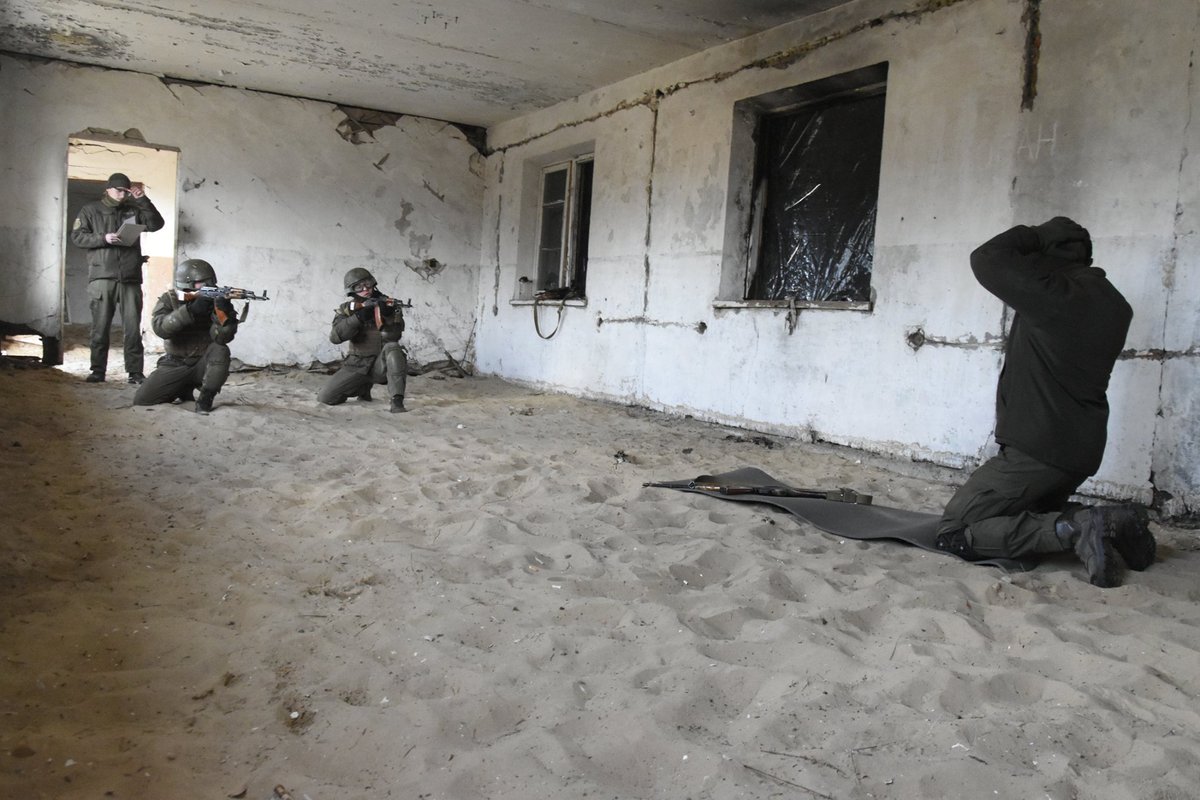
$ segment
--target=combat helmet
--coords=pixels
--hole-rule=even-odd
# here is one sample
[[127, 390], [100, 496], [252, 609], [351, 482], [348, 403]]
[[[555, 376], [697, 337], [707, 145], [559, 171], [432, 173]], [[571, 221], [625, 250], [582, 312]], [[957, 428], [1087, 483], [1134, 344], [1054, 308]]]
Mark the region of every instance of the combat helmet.
[[199, 281], [208, 286], [217, 286], [217, 281], [214, 269], [207, 261], [196, 259], [188, 259], [179, 263], [175, 272], [175, 287], [180, 290], [189, 291], [195, 289], [195, 283]]
[[370, 281], [373, 285], [378, 282], [367, 269], [361, 267], [357, 267], [348, 271], [344, 277], [344, 288], [348, 294], [352, 294], [355, 285], [364, 281]]

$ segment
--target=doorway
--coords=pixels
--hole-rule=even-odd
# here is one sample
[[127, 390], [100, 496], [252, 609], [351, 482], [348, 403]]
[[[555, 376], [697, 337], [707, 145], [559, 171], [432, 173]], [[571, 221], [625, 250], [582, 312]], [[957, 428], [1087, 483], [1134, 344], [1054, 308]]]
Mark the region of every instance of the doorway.
[[[70, 242], [70, 231], [82, 205], [100, 198], [110, 173], [121, 172], [145, 185], [146, 192], [167, 223], [160, 231], [143, 233], [141, 239], [142, 254], [149, 257], [143, 271], [143, 308], [141, 328], [147, 355], [161, 352], [161, 342], [147, 334], [154, 297], [171, 286], [176, 245], [177, 222], [178, 148], [151, 144], [117, 134], [99, 134], [89, 132], [68, 137], [67, 177], [63, 288], [62, 339], [65, 358], [71, 350], [87, 350], [91, 318], [87, 287], [87, 253]], [[114, 318], [109, 361], [122, 363], [119, 312]]]

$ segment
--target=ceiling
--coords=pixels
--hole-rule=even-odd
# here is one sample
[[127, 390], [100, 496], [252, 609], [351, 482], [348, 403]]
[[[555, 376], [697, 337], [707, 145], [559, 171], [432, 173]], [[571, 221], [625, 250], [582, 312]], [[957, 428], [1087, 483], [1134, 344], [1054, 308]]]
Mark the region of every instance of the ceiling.
[[0, 7], [0, 50], [220, 85], [253, 89], [377, 110], [417, 115], [483, 127], [536, 110], [687, 56], [847, 2], [841, 0], [409, 0], [5, 0]]

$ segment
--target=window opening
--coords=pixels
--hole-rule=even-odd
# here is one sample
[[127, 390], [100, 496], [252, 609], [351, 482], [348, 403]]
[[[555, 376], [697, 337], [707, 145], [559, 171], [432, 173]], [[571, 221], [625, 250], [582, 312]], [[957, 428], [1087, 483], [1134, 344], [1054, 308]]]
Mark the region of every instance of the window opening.
[[546, 167], [542, 173], [536, 291], [543, 293], [551, 293], [558, 297], [584, 297], [586, 287], [588, 239], [590, 224], [593, 166], [591, 155]]
[[869, 303], [878, 199], [886, 87], [885, 63], [751, 100], [754, 111], [754, 170], [743, 295], [746, 300], [824, 303]]

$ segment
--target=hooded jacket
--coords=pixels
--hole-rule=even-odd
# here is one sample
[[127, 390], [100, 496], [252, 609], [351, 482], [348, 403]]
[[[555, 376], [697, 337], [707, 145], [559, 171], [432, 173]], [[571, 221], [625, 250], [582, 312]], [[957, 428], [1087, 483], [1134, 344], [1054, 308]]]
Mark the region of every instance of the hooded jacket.
[[1090, 477], [1099, 469], [1106, 444], [1109, 409], [1106, 393], [1113, 367], [1121, 352], [1133, 316], [1130, 305], [1099, 268], [1091, 266], [1091, 242], [1085, 230], [1063, 217], [1037, 227], [1017, 226], [984, 243], [971, 254], [971, 267], [979, 283], [1015, 311], [996, 394], [996, 442], [1011, 446], [1045, 464]]

